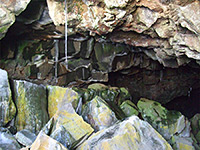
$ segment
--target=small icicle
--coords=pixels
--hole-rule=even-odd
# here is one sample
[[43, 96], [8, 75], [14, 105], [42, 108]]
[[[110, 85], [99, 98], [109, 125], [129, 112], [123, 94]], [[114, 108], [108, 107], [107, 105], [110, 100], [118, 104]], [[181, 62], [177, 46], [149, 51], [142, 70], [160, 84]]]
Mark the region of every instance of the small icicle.
[[190, 87], [188, 91], [188, 98], [192, 97], [191, 96], [192, 87]]
[[67, 28], [68, 30], [67, 16], [68, 11], [67, 6], [67, 0], [65, 0], [65, 60], [67, 70], [68, 68], [68, 55], [67, 54], [68, 50], [67, 45], [68, 37]]
[[59, 40], [57, 39], [54, 40], [55, 46], [54, 44], [55, 48], [55, 81], [57, 85], [58, 82], [58, 64], [59, 50]]

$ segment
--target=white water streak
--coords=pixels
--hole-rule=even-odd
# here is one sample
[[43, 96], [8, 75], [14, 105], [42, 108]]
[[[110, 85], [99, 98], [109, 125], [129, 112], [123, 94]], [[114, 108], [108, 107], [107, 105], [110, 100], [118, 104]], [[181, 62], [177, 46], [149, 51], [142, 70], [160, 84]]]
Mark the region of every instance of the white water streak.
[[67, 69], [68, 69], [68, 60], [67, 56], [68, 57], [67, 52], [68, 50], [67, 45], [68, 37], [67, 39], [68, 33], [67, 32], [68, 26], [67, 19], [68, 21], [67, 15], [68, 11], [67, 4], [67, 0], [65, 0], [65, 61]]
[[55, 48], [55, 78], [57, 84], [58, 82], [58, 64], [59, 50], [59, 40], [57, 39], [54, 40], [55, 46], [54, 44]]

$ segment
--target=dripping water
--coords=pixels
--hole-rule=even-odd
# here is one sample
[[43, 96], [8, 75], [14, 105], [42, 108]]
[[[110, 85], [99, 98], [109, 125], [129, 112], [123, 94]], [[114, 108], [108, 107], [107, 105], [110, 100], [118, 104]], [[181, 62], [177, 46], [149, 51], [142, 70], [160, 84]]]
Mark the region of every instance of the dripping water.
[[65, 0], [65, 60], [67, 70], [68, 68], [68, 58], [66, 57], [68, 57], [67, 53], [68, 49], [67, 50], [67, 45], [68, 37], [67, 39], [68, 35], [67, 30], [68, 26], [67, 19], [67, 15], [68, 11], [67, 6], [67, 0]]
[[58, 64], [59, 50], [59, 40], [57, 39], [54, 40], [55, 46], [54, 44], [55, 48], [55, 82], [58, 83]]

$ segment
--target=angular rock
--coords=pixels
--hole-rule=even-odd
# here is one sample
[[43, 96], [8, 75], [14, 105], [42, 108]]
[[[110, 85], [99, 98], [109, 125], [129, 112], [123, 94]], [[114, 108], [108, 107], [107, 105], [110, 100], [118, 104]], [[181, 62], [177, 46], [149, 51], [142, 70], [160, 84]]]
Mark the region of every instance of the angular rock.
[[50, 137], [54, 139], [64, 145], [65, 147], [70, 148], [71, 148], [72, 144], [77, 141], [72, 137], [72, 135], [64, 128], [65, 127], [61, 125], [61, 126], [57, 128], [57, 129], [52, 132]]
[[15, 19], [15, 18], [14, 14], [10, 13], [7, 9], [0, 4], [0, 39], [2, 39], [5, 35], [9, 27], [14, 23]]
[[134, 148], [136, 150], [172, 150], [171, 146], [167, 143], [163, 137], [157, 132], [146, 122], [141, 120], [136, 116], [133, 116], [118, 124], [116, 124], [106, 129], [104, 129], [94, 134], [86, 141], [77, 148], [77, 150], [86, 150], [84, 149], [90, 150], [94, 149], [109, 150], [122, 150], [120, 149], [130, 150]]
[[29, 130], [25, 129], [23, 130], [22, 130], [16, 133], [15, 137], [19, 143], [23, 145], [24, 146], [31, 146], [35, 140], [36, 139], [36, 135], [35, 134], [30, 132]]
[[13, 135], [8, 132], [1, 132], [0, 130], [0, 149], [3, 150], [19, 150], [21, 148], [19, 144], [16, 140]]
[[85, 120], [97, 131], [107, 128], [115, 123], [116, 123], [117, 119], [114, 112], [110, 109], [108, 105], [103, 99], [98, 96], [97, 96], [90, 101], [84, 105], [83, 106], [82, 117], [83, 115], [84, 120]]
[[200, 147], [200, 114], [196, 114], [191, 120], [191, 124], [192, 132], [194, 135]]
[[49, 117], [52, 118], [58, 109], [58, 104], [63, 101], [66, 101], [68, 103], [73, 103], [75, 108], [76, 106], [77, 108], [78, 100], [78, 93], [77, 93], [73, 90], [69, 88], [64, 88], [57, 86], [47, 86], [48, 92], [48, 109]]
[[40, 132], [35, 141], [32, 145], [30, 150], [51, 150], [49, 149], [54, 150], [67, 150], [67, 148], [65, 148], [62, 144], [48, 136], [45, 133], [41, 132]]
[[172, 136], [176, 134], [180, 134], [186, 127], [185, 120], [187, 119], [179, 112], [173, 111], [169, 111], [163, 107], [162, 107], [160, 103], [143, 98], [141, 98], [138, 102], [137, 104], [139, 111], [141, 114], [144, 120], [145, 120], [151, 124], [165, 139], [169, 140]]
[[[59, 105], [58, 110], [54, 116], [53, 115], [54, 122], [53, 127], [51, 133], [54, 133], [59, 131], [59, 132], [63, 131], [60, 129], [63, 128], [72, 136], [73, 139], [70, 139], [73, 141], [74, 138], [75, 141], [79, 140], [85, 136], [86, 136], [90, 135], [93, 131], [93, 129], [90, 125], [85, 122], [84, 121], [82, 117], [81, 117], [77, 114], [72, 106], [72, 104], [64, 101], [62, 101]], [[68, 142], [70, 141], [65, 141]], [[51, 134], [50, 135], [51, 137]]]
[[16, 105], [17, 107], [18, 113], [16, 117], [15, 124], [17, 128], [18, 132], [19, 131], [23, 129], [27, 129], [34, 133], [38, 133], [46, 123], [48, 120], [47, 106], [46, 89], [43, 85], [39, 85], [31, 83], [26, 81], [18, 80], [14, 80], [14, 88], [15, 94], [14, 92]]
[[136, 115], [136, 117], [139, 113], [137, 109], [136, 105], [129, 100], [127, 100], [123, 102], [120, 106], [120, 107], [126, 116], [129, 117], [133, 115]]
[[10, 26], [15, 22], [15, 16], [19, 15], [27, 6], [30, 1], [31, 0], [3, 0], [2, 2], [1, 0], [0, 9], [0, 39], [2, 39], [5, 35], [5, 34]]
[[162, 107], [160, 103], [143, 98], [141, 98], [138, 102], [137, 106], [138, 106], [140, 112], [144, 120], [145, 120], [151, 124], [162, 136], [174, 146], [177, 150], [186, 149], [191, 146], [191, 149], [195, 149], [193, 143], [194, 145], [194, 142], [191, 137], [190, 132], [190, 124], [186, 117], [184, 116], [179, 112], [175, 111], [168, 111], [166, 108]]
[[172, 140], [173, 140], [175, 144], [173, 144], [173, 149], [178, 150], [196, 150], [194, 146], [193, 145], [193, 140], [190, 138], [183, 138], [179, 136], [174, 136]]
[[14, 118], [16, 111], [15, 105], [12, 99], [12, 96], [10, 88], [10, 84], [9, 84], [7, 72], [4, 70], [0, 69], [0, 126], [4, 126], [10, 121]]

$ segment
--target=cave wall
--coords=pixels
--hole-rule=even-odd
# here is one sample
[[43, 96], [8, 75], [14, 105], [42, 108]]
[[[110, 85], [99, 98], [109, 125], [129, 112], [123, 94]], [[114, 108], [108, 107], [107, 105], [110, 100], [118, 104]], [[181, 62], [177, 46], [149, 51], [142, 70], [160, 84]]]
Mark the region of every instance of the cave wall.
[[[102, 82], [116, 86], [120, 86], [127, 87], [132, 95], [133, 101], [137, 101], [140, 97], [144, 97], [158, 101], [162, 103], [166, 103], [177, 97], [186, 95], [191, 88], [195, 89], [199, 88], [199, 74], [200, 44], [199, 46], [200, 21], [198, 17], [200, 13], [200, 2], [196, 0], [190, 1], [161, 1], [157, 0], [153, 2], [145, 0], [136, 1], [132, 0], [123, 1], [119, 0], [108, 1], [110, 0], [71, 0], [67, 1], [68, 45], [68, 64], [64, 60], [65, 54], [64, 50], [65, 26], [65, 6], [64, 1], [54, 0], [8, 1], [3, 1], [0, 6], [1, 9], [8, 8], [14, 19], [8, 23], [4, 21], [10, 17], [4, 15], [0, 16], [0, 27], [6, 27], [6, 30], [0, 32], [1, 36], [0, 47], [0, 68], [7, 70], [11, 79], [22, 79], [36, 83], [49, 84], [64, 86], [83, 86], [92, 82]], [[58, 63], [56, 60], [56, 50], [58, 50]], [[18, 5], [24, 3], [19, 7]]]

